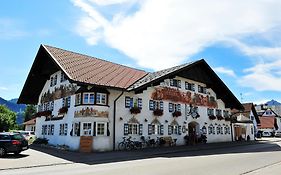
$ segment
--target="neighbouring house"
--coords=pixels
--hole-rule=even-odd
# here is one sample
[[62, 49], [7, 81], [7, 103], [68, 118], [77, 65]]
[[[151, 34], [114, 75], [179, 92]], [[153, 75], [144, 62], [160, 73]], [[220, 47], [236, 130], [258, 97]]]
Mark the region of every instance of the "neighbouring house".
[[34, 118], [32, 119], [27, 121], [22, 124], [25, 126], [25, 131], [35, 131], [36, 127], [36, 118]]
[[272, 109], [266, 105], [256, 105], [257, 113], [258, 113], [261, 125], [258, 129], [258, 130], [262, 132], [265, 131], [272, 133], [272, 136], [275, 132], [276, 131], [281, 131], [281, 117]]
[[243, 105], [244, 109], [243, 111], [233, 110], [232, 109], [233, 118], [235, 119], [233, 124], [234, 128], [234, 132], [233, 132], [235, 140], [242, 140], [240, 139], [247, 140], [248, 135], [250, 140], [254, 140], [257, 135], [258, 131], [258, 126], [260, 126], [260, 121], [257, 113], [255, 109], [255, 107], [253, 103], [245, 103], [241, 105]]
[[176, 140], [177, 145], [186, 144], [184, 139], [186, 135], [195, 140], [203, 134], [207, 136], [208, 142], [223, 142], [232, 140], [230, 117], [231, 109], [243, 110], [243, 106], [204, 60], [200, 60], [155, 72], [147, 72], [85, 55], [45, 45], [41, 45], [35, 59], [20, 96], [18, 102], [28, 104], [35, 104], [39, 107], [36, 116], [36, 136], [49, 139], [50, 144], [68, 145], [70, 149], [76, 150], [81, 148], [85, 140], [91, 141], [90, 150], [98, 151], [115, 150], [124, 137], [131, 137], [135, 140], [140, 140], [142, 135], [146, 138], [169, 137]]

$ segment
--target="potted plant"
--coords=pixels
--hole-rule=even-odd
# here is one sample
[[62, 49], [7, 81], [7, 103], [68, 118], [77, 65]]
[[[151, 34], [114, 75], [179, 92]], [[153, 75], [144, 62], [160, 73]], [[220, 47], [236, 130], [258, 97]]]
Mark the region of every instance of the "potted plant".
[[216, 118], [217, 117], [213, 115], [209, 115], [209, 119], [211, 120], [215, 120]]
[[218, 120], [223, 120], [225, 118], [223, 116], [219, 115], [217, 117]]
[[180, 111], [174, 111], [172, 114], [173, 117], [178, 117], [182, 115]]
[[159, 109], [155, 109], [153, 112], [154, 115], [157, 116], [162, 116], [163, 114], [163, 110]]
[[35, 116], [37, 117], [46, 116], [50, 116], [52, 113], [52, 111], [48, 110], [44, 111], [41, 111], [36, 113]]
[[135, 106], [131, 108], [130, 109], [131, 114], [137, 114], [141, 112], [140, 108], [136, 106]]
[[60, 108], [58, 112], [60, 113], [58, 114], [63, 114], [68, 112], [68, 107], [64, 106]]

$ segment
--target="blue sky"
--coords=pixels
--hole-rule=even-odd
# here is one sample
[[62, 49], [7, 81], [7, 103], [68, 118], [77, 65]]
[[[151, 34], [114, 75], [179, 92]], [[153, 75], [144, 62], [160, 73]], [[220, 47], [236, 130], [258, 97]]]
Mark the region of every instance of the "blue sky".
[[17, 98], [19, 95], [36, 54], [41, 43], [62, 48], [101, 58], [148, 71], [158, 70], [199, 59], [204, 58], [226, 84], [239, 100], [243, 97], [242, 102], [251, 102], [260, 103], [273, 99], [281, 101], [281, 10], [281, 2], [260, 0], [258, 1], [250, 0], [246, 2], [242, 0], [232, 1], [201, 1], [169, 0], [165, 1], [157, 0], [67, 0], [62, 1], [52, 0], [45, 1], [31, 0], [27, 1], [17, 0], [1, 1], [0, 14], [0, 58], [1, 62], [0, 69], [0, 96], [6, 99]]

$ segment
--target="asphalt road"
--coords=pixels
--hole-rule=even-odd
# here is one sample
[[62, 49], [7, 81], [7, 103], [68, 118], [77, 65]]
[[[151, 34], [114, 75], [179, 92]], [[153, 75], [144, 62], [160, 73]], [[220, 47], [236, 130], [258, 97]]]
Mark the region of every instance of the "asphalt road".
[[250, 175], [254, 174], [279, 175], [281, 174], [281, 140], [273, 142], [269, 142], [262, 144], [258, 144], [232, 147], [207, 150], [172, 153], [154, 156], [150, 158], [140, 158], [135, 160], [123, 161], [114, 161], [111, 163], [74, 163], [70, 161], [55, 157], [47, 157], [51, 155], [45, 155], [46, 157], [40, 157], [46, 160], [50, 158], [53, 162], [55, 159], [57, 163], [53, 164], [50, 163], [43, 166], [5, 170], [0, 170], [0, 175], [66, 175], [86, 175], [90, 174], [111, 175], [146, 175], [155, 174], [160, 175], [183, 174], [183, 175], [187, 174], [191, 175], [196, 174], [221, 175], [219, 174], [236, 175], [243, 174]]

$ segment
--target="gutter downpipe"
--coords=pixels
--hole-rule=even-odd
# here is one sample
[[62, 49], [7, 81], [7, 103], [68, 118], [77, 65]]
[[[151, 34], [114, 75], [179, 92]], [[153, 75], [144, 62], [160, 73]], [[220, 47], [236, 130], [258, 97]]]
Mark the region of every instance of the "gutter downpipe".
[[116, 127], [116, 103], [119, 98], [124, 94], [124, 91], [122, 91], [122, 93], [114, 100], [114, 104], [113, 119], [113, 149], [115, 152], [116, 148], [115, 149], [116, 145], [115, 147], [116, 140], [116, 131], [115, 133]]

